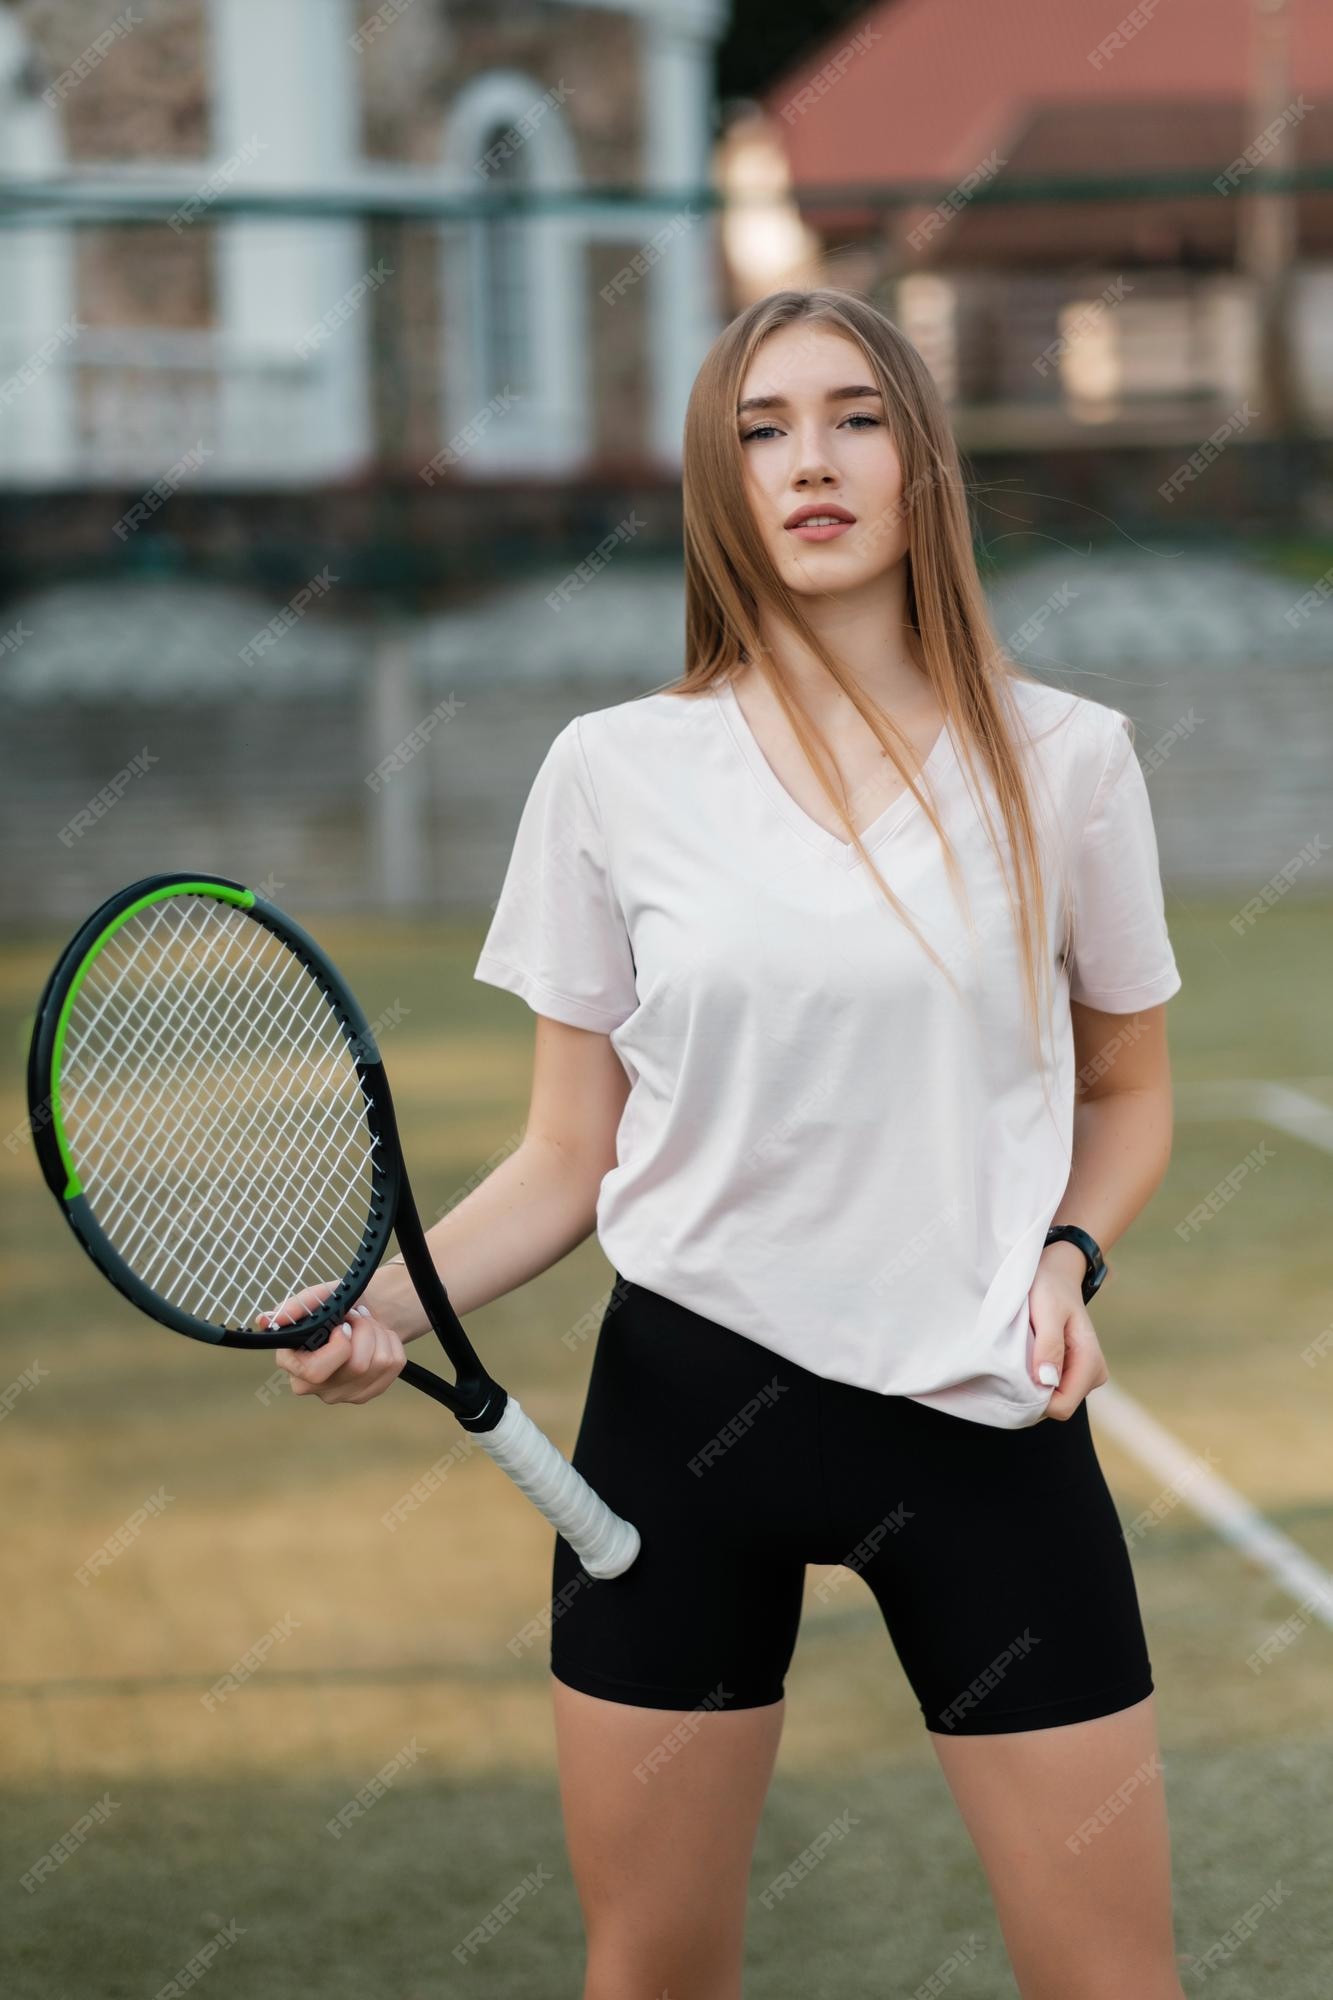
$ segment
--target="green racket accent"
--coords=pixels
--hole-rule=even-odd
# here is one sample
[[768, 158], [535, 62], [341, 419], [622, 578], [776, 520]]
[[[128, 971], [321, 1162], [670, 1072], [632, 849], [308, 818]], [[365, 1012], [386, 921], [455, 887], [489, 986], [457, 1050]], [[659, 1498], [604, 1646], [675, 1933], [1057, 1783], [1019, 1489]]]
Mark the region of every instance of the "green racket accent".
[[57, 1024], [53, 1045], [50, 1090], [50, 1100], [53, 1132], [68, 1176], [62, 1199], [68, 1202], [78, 1198], [83, 1192], [71, 1155], [60, 1109], [59, 1078], [68, 1022], [85, 977], [92, 963], [118, 929], [146, 907], [176, 896], [191, 894], [208, 896], [248, 910], [252, 908], [256, 899], [253, 891], [206, 882], [182, 882], [152, 891], [120, 912], [91, 945], [70, 984]]

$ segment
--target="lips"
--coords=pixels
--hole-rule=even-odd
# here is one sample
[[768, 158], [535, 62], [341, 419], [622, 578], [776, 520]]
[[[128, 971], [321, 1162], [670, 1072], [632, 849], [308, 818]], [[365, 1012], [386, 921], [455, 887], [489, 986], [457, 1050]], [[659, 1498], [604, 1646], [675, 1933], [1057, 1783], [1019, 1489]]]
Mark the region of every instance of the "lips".
[[783, 524], [788, 529], [797, 528], [812, 518], [827, 517], [842, 524], [854, 524], [857, 517], [846, 509], [831, 503], [805, 505], [792, 513]]

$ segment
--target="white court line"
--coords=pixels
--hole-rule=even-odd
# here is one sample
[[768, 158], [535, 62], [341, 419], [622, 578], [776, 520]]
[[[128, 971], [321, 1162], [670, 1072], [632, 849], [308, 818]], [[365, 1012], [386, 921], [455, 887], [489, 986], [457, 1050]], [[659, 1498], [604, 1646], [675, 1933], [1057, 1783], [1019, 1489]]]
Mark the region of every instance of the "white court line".
[[1261, 1080], [1239, 1079], [1181, 1085], [1177, 1097], [1186, 1118], [1247, 1118], [1270, 1125], [1323, 1150], [1333, 1152], [1333, 1108], [1290, 1083], [1275, 1083]]
[[[1129, 1454], [1153, 1472], [1226, 1541], [1259, 1566], [1327, 1626], [1333, 1630], [1333, 1576], [1227, 1483], [1217, 1476], [1132, 1398], [1110, 1381], [1093, 1390], [1087, 1399], [1091, 1418]], [[1333, 1153], [1333, 1109], [1292, 1085], [1244, 1079], [1186, 1086], [1180, 1091], [1188, 1116], [1247, 1117], [1271, 1126]]]
[[1090, 1392], [1087, 1405], [1098, 1430], [1105, 1429], [1117, 1444], [1153, 1472], [1226, 1541], [1269, 1573], [1307, 1609], [1312, 1609], [1325, 1625], [1333, 1630], [1333, 1576], [1281, 1531], [1268, 1522], [1259, 1511], [1111, 1381]]

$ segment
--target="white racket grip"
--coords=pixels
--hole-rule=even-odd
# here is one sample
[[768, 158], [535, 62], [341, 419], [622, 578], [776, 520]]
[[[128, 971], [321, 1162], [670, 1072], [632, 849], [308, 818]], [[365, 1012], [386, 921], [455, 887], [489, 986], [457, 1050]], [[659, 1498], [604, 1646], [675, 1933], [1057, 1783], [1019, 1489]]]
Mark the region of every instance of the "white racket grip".
[[471, 1434], [574, 1548], [587, 1572], [595, 1578], [613, 1578], [629, 1568], [641, 1547], [637, 1529], [614, 1513], [521, 1408], [511, 1393], [499, 1423], [490, 1431]]

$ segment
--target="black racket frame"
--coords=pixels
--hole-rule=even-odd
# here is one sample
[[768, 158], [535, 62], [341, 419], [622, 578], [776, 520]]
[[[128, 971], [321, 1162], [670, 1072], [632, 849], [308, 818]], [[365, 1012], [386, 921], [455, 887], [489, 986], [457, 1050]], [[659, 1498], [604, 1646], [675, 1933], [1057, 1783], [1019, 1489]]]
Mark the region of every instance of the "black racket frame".
[[[373, 1031], [354, 995], [323, 950], [299, 924], [246, 885], [202, 870], [148, 876], [115, 892], [92, 913], [63, 950], [41, 993], [30, 1044], [27, 1079], [30, 1127], [41, 1171], [78, 1241], [109, 1282], [140, 1310], [177, 1332], [210, 1345], [244, 1349], [319, 1348], [345, 1319], [378, 1267], [391, 1235], [397, 1240], [406, 1272], [457, 1377], [452, 1383], [409, 1360], [400, 1378], [449, 1409], [462, 1426], [476, 1432], [492, 1430], [502, 1417], [508, 1394], [486, 1371], [454, 1310], [429, 1250], [403, 1160], [392, 1095]], [[101, 1229], [85, 1195], [68, 1195], [68, 1170], [55, 1128], [52, 1068], [60, 1016], [71, 987], [91, 948], [118, 916], [152, 893], [192, 885], [231, 892], [226, 900], [277, 937], [307, 968], [324, 994], [350, 1045], [373, 1141], [370, 1217], [356, 1260], [333, 1294], [311, 1313], [279, 1330], [217, 1327], [179, 1309], [139, 1278]], [[235, 906], [234, 893], [251, 899]]]

